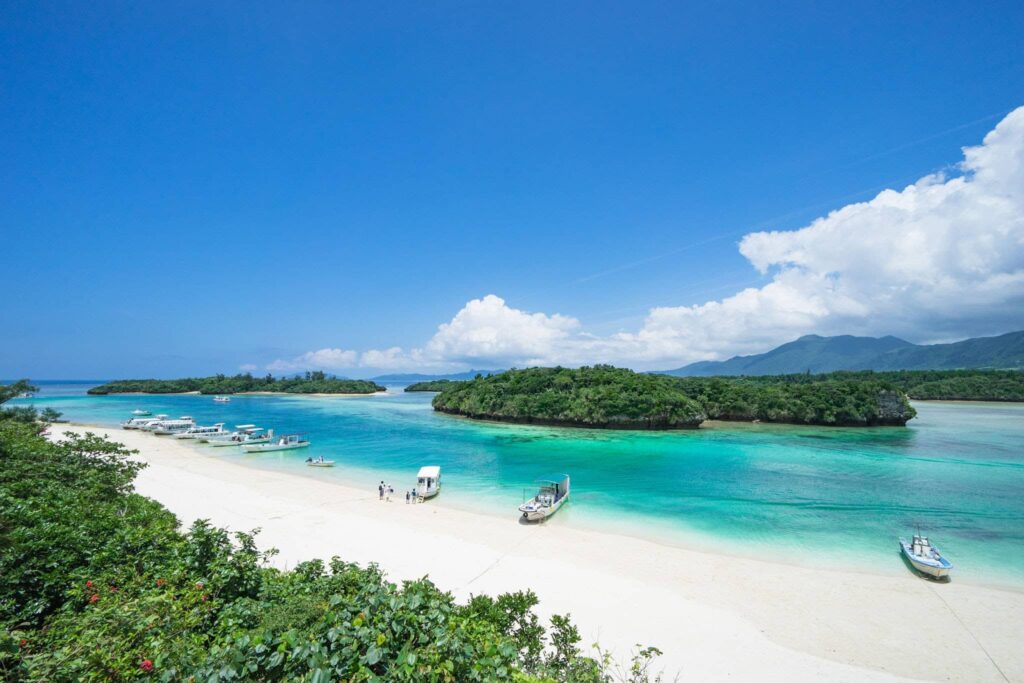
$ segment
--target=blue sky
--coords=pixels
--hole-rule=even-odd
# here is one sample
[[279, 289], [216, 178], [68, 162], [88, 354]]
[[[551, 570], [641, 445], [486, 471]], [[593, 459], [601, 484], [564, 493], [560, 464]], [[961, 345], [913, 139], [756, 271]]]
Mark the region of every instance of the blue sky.
[[[758, 350], [806, 332], [894, 333], [922, 342], [1023, 328], [1018, 274], [1024, 272], [1018, 195], [995, 221], [984, 215], [961, 220], [946, 183], [966, 173], [1002, 179], [973, 189], [977, 206], [991, 206], [986, 190], [1017, 179], [1017, 124], [1009, 119], [982, 170], [956, 166], [1024, 100], [1024, 10], [1019, 2], [927, 3], [584, 3], [280, 3], [7, 3], [0, 11], [0, 218], [6, 281], [0, 301], [0, 376], [79, 377], [162, 376], [317, 366], [353, 376], [381, 371], [604, 360], [637, 367], [658, 367]], [[807, 243], [844, 242], [796, 232], [833, 210], [903, 188], [936, 171], [947, 174], [927, 191], [945, 202], [922, 219], [903, 206], [908, 235], [946, 247], [916, 273], [883, 277], [829, 255], [801, 262]], [[969, 266], [948, 257], [974, 248], [956, 240], [975, 232], [973, 220], [995, 225], [1004, 245]], [[881, 208], [869, 217], [824, 226], [856, 244], [894, 229]], [[709, 318], [708, 302], [737, 311], [743, 291], [754, 291], [742, 317]], [[761, 230], [789, 231], [801, 245], [740, 239]], [[948, 307], [948, 291], [970, 291], [971, 314]], [[887, 298], [913, 301], [915, 313], [871, 303]], [[919, 273], [948, 267], [958, 275], [926, 282]], [[935, 211], [952, 222], [932, 235]], [[804, 280], [779, 293], [794, 268]], [[887, 281], [880, 295], [857, 283]], [[829, 288], [826, 303], [808, 281]]]

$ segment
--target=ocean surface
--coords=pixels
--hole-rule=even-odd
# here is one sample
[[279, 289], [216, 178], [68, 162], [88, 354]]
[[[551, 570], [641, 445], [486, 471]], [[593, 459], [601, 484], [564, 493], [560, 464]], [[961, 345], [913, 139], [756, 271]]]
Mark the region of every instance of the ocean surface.
[[[400, 496], [413, 485], [418, 467], [431, 463], [443, 467], [443, 493], [434, 503], [517, 519], [516, 507], [535, 490], [534, 480], [555, 472], [572, 476], [571, 502], [547, 522], [622, 533], [687, 547], [802, 564], [888, 573], [908, 572], [898, 553], [897, 537], [921, 528], [955, 565], [955, 579], [1024, 589], [1024, 405], [981, 403], [914, 403], [920, 415], [905, 428], [816, 428], [760, 424], [719, 424], [693, 431], [658, 433], [603, 431], [482, 423], [432, 412], [429, 393], [406, 394], [394, 386], [386, 396], [321, 398], [294, 396], [234, 396], [229, 404], [216, 404], [206, 395], [88, 397], [86, 383], [41, 383], [36, 397], [14, 401], [59, 409], [70, 420], [115, 427], [137, 407], [174, 416], [193, 415], [199, 423], [256, 424], [282, 433], [305, 432], [313, 443], [309, 449], [271, 454], [244, 454], [240, 449], [193, 446], [215, 458], [224, 458], [252, 467], [338, 481], [374, 492], [380, 479], [391, 483]], [[335, 469], [308, 468], [303, 461], [311, 455], [337, 460]]]

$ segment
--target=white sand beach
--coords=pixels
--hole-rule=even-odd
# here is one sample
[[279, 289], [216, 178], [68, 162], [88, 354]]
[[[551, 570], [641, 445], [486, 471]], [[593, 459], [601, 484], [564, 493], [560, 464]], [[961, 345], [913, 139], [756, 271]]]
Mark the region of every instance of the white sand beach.
[[[273, 563], [289, 567], [302, 560], [336, 556], [361, 563], [377, 562], [394, 581], [427, 576], [461, 600], [472, 594], [532, 589], [541, 598], [540, 614], [571, 613], [586, 644], [598, 641], [625, 662], [634, 644], [655, 645], [666, 653], [658, 662], [670, 681], [677, 672], [681, 680], [838, 681], [928, 680], [943, 681], [1024, 681], [1024, 593], [962, 583], [934, 584], [909, 574], [892, 576], [809, 568], [694, 551], [618, 535], [576, 529], [560, 524], [557, 516], [544, 525], [521, 525], [512, 510], [506, 518], [446, 508], [440, 499], [421, 505], [378, 502], [376, 493], [300, 476], [246, 467], [175, 440], [138, 432], [87, 428], [134, 448], [149, 466], [138, 476], [137, 491], [163, 503], [187, 525], [199, 517], [236, 531], [260, 528], [259, 545], [280, 549]], [[57, 425], [53, 432], [88, 430], [81, 426]]]

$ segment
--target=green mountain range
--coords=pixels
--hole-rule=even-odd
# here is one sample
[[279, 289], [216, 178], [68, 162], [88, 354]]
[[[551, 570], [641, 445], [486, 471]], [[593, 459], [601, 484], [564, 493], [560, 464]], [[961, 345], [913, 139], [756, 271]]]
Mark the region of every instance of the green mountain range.
[[844, 335], [829, 337], [807, 335], [762, 354], [734, 357], [725, 361], [702, 361], [663, 373], [672, 375], [694, 376], [772, 375], [802, 373], [823, 373], [841, 370], [909, 370], [993, 368], [1004, 369], [1024, 369], [1024, 330], [993, 337], [973, 338], [949, 344], [917, 345], [892, 336], [879, 338]]

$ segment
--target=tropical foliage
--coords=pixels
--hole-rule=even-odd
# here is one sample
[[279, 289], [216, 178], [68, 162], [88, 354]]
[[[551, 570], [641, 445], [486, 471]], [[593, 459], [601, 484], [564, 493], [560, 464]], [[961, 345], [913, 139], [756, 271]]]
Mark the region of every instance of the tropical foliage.
[[461, 380], [439, 379], [435, 380], [431, 380], [418, 382], [409, 385], [403, 390], [406, 392], [438, 392], [455, 384], [461, 383]]
[[247, 392], [274, 392], [304, 394], [320, 393], [337, 394], [368, 394], [387, 390], [373, 381], [344, 379], [327, 376], [322, 372], [317, 371], [294, 377], [276, 378], [269, 374], [263, 377], [255, 377], [248, 373], [231, 376], [219, 375], [202, 378], [189, 378], [170, 380], [117, 380], [88, 389], [90, 394], [139, 393], [149, 393], [160, 394], [198, 392], [204, 394], [229, 394]]
[[930, 400], [1020, 401], [1024, 401], [1024, 370], [974, 370], [919, 370], [875, 371], [839, 371], [820, 375], [800, 374], [769, 376], [751, 376], [731, 379], [751, 383], [777, 383], [804, 384], [830, 381], [885, 382], [908, 394], [911, 399]]
[[435, 410], [476, 418], [531, 423], [639, 429], [666, 429], [697, 426], [706, 418], [722, 420], [755, 420], [804, 424], [865, 426], [878, 425], [903, 425], [916, 414], [897, 384], [874, 377], [845, 378], [799, 375], [770, 378], [701, 378], [643, 374], [608, 366], [576, 368], [536, 368], [516, 370], [444, 388], [433, 400]]
[[799, 424], [849, 426], [903, 425], [916, 415], [905, 394], [893, 383], [873, 378], [839, 378], [797, 375], [772, 378], [768, 377], [745, 378], [723, 377], [707, 378], [689, 377], [672, 379], [682, 392], [699, 402], [711, 420], [760, 421]]
[[706, 417], [699, 404], [679, 390], [671, 378], [600, 365], [576, 369], [556, 368], [535, 368], [510, 371], [445, 387], [433, 400], [435, 410], [477, 418], [529, 423], [636, 429], [696, 428]]
[[0, 420], [12, 420], [28, 424], [38, 425], [42, 428], [45, 424], [57, 421], [61, 418], [61, 413], [51, 408], [46, 408], [40, 411], [33, 406], [25, 406], [7, 407], [3, 405], [13, 398], [31, 394], [37, 391], [37, 387], [33, 386], [26, 380], [20, 380], [9, 385], [0, 385]]
[[607, 653], [582, 654], [579, 634], [567, 617], [555, 616], [546, 628], [533, 611], [538, 599], [531, 592], [476, 597], [461, 605], [425, 578], [395, 585], [376, 566], [362, 567], [337, 559], [305, 562], [286, 572], [266, 566], [271, 553], [259, 551], [253, 534], [230, 534], [199, 520], [183, 534], [174, 515], [154, 501], [134, 493], [132, 483], [141, 467], [124, 447], [90, 434], [52, 443], [38, 434], [38, 425], [0, 417], [0, 680], [25, 681], [486, 681], [606, 683], [615, 680], [641, 682], [659, 679], [649, 673], [658, 650], [643, 648], [624, 672], [617, 670]]

